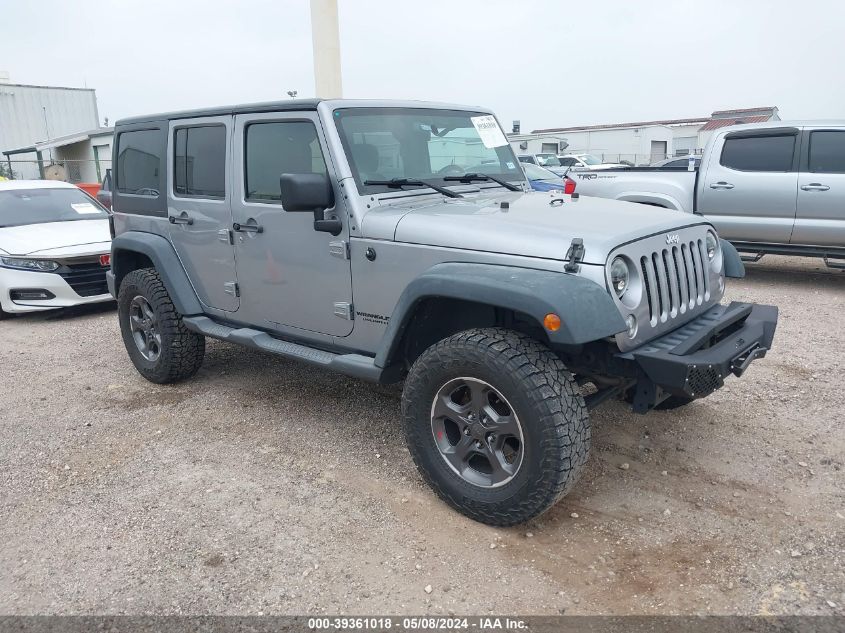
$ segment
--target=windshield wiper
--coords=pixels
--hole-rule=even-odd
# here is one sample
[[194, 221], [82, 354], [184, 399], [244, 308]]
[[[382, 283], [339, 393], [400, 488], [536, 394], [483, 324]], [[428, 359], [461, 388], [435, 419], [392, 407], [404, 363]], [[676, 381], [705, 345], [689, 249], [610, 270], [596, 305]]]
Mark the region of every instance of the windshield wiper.
[[491, 176], [486, 174], [474, 173], [468, 173], [460, 176], [448, 176], [444, 177], [444, 181], [457, 181], [465, 184], [469, 184], [474, 181], [490, 181], [500, 185], [511, 191], [523, 191], [520, 187], [497, 177]]
[[386, 186], [392, 188], [401, 188], [407, 186], [423, 186], [428, 187], [450, 198], [460, 198], [464, 197], [460, 194], [430, 182], [418, 179], [398, 178], [394, 178], [389, 180], [367, 180], [362, 184], [367, 185]]

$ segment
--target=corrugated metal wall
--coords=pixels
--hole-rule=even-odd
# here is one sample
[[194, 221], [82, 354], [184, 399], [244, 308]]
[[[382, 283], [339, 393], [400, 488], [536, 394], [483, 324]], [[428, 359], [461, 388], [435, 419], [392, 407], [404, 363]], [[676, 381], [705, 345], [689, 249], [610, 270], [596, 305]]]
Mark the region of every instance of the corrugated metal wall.
[[87, 131], [98, 127], [98, 116], [95, 92], [93, 89], [80, 89], [32, 86], [0, 83], [0, 151], [19, 148], [44, 140], [74, 133]]

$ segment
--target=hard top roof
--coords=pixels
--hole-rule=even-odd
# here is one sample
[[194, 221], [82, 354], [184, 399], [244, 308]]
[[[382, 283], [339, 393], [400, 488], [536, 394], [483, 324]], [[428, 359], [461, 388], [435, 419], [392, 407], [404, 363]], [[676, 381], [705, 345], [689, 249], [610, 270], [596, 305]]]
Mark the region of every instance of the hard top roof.
[[115, 123], [116, 127], [127, 125], [157, 121], [237, 114], [288, 111], [316, 110], [320, 103], [325, 102], [334, 107], [397, 107], [447, 109], [468, 110], [477, 112], [490, 113], [488, 109], [477, 106], [473, 106], [445, 103], [405, 100], [366, 100], [336, 99], [329, 100], [319, 99], [297, 99], [214, 107], [137, 116], [119, 120]]

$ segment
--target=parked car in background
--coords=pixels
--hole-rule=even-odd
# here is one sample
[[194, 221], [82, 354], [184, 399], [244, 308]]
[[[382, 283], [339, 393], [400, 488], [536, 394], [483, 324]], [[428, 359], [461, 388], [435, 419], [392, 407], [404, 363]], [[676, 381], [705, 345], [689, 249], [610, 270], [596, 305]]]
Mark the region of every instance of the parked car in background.
[[530, 183], [533, 190], [538, 191], [548, 191], [557, 190], [562, 191], [567, 194], [573, 193], [576, 188], [575, 182], [566, 176], [562, 177], [547, 169], [530, 163], [522, 163], [522, 167], [525, 174]]
[[565, 176], [571, 167], [562, 165], [560, 161], [556, 155], [549, 153], [539, 153], [541, 154], [523, 155], [518, 156], [519, 163], [526, 164], [537, 165], [553, 173], [558, 176]]
[[599, 170], [617, 168], [625, 168], [629, 166], [622, 163], [604, 163], [601, 158], [591, 154], [568, 154], [556, 157], [561, 166], [565, 168]]
[[769, 253], [823, 257], [828, 266], [845, 269], [845, 120], [796, 122], [774, 121], [764, 123], [731, 126], [715, 133], [702, 154], [700, 168], [693, 172], [668, 168], [636, 168], [596, 174], [582, 173], [573, 176], [582, 194], [643, 203], [706, 216], [739, 251], [756, 260]]
[[0, 182], [0, 315], [37, 311], [112, 300], [106, 284], [106, 273], [110, 264], [110, 237], [108, 212], [88, 195], [73, 185], [59, 181], [21, 181]]
[[100, 189], [96, 195], [97, 200], [107, 209], [111, 209], [112, 205], [112, 169], [107, 169]]
[[547, 168], [552, 168], [561, 167], [560, 162], [555, 154], [551, 153], [536, 153], [538, 154], [519, 155], [518, 160], [522, 163], [535, 164]]
[[[651, 167], [659, 167], [667, 169], [688, 169], [689, 165], [689, 156], [676, 156], [657, 161], [650, 164]], [[694, 165], [694, 169], [699, 169], [701, 162], [701, 156], [693, 156]]]

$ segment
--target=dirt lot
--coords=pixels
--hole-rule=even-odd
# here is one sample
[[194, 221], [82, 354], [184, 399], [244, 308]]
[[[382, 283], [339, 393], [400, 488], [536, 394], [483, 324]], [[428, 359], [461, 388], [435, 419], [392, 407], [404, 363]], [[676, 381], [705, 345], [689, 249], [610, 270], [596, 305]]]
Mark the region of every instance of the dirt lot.
[[17, 318], [0, 323], [0, 412], [0, 613], [394, 613], [651, 614], [656, 613], [825, 614], [845, 612], [845, 406], [842, 393], [845, 274], [819, 268], [819, 262], [771, 257], [749, 267], [748, 277], [729, 286], [729, 298], [778, 303], [782, 314], [773, 352], [720, 392], [681, 411], [635, 416], [615, 401], [594, 412], [592, 458], [575, 492], [539, 520], [514, 529], [495, 529], [471, 522], [446, 507], [422, 484], [405, 449], [398, 424], [399, 393], [218, 342], [211, 342], [198, 378], [176, 386], [156, 387], [139, 378], [125, 354], [112, 307], [60, 315]]

